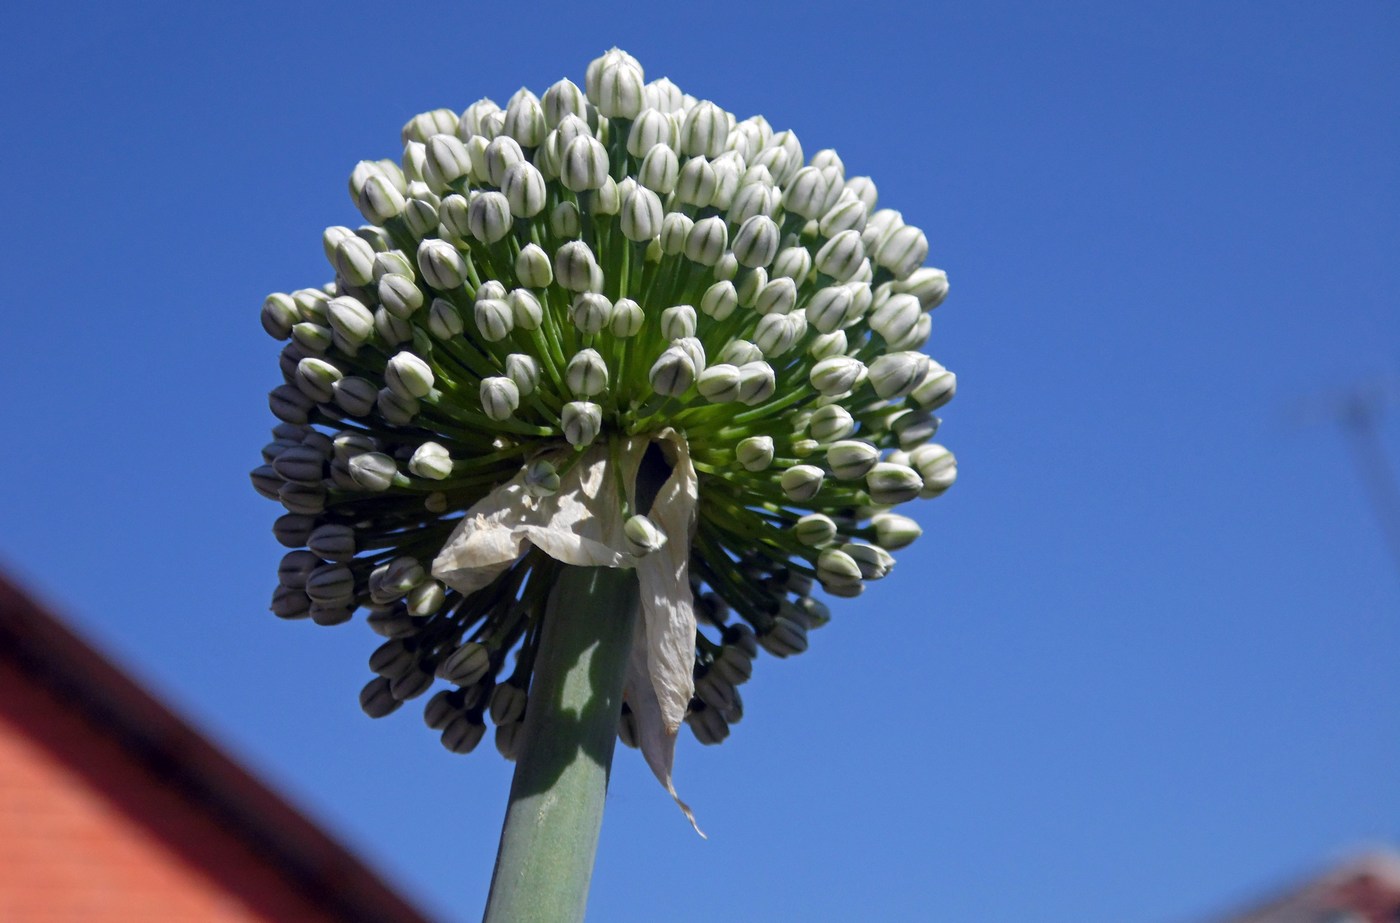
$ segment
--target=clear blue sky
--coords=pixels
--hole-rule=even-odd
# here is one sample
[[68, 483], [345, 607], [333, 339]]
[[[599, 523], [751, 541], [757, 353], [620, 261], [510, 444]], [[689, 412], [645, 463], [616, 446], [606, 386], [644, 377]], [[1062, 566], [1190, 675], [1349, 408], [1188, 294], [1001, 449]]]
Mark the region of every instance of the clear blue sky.
[[[276, 4], [81, 4], [58, 1], [10, 9], [0, 59], [5, 274], [0, 362], [8, 440], [0, 489], [0, 564], [428, 907], [451, 920], [475, 920], [484, 900], [511, 770], [488, 745], [467, 758], [448, 755], [411, 709], [372, 723], [355, 703], [376, 637], [359, 623], [326, 630], [266, 613], [280, 551], [268, 529], [277, 510], [247, 484], [267, 432], [277, 347], [257, 323], [264, 294], [325, 281], [320, 229], [358, 221], [344, 190], [356, 159], [398, 155], [398, 127], [415, 112], [582, 77], [587, 60], [616, 43], [696, 95], [796, 131], [810, 150], [831, 146], [927, 235], [953, 292], [936, 314], [930, 352], [960, 374], [941, 437], [960, 456], [960, 484], [919, 511], [928, 533], [869, 594], [841, 605], [805, 656], [758, 663], [745, 720], [721, 748], [681, 744], [676, 779], [711, 837], [700, 842], [631, 750], [619, 753], [590, 908], [596, 921], [806, 920], [1185, 921], [1244, 899], [1363, 843], [1400, 837], [1400, 582], [1340, 431], [1311, 400], [1398, 370], [1400, 319], [1400, 5], [1392, 1], [768, 5]], [[1381, 425], [1385, 448], [1400, 462], [1400, 405]]]

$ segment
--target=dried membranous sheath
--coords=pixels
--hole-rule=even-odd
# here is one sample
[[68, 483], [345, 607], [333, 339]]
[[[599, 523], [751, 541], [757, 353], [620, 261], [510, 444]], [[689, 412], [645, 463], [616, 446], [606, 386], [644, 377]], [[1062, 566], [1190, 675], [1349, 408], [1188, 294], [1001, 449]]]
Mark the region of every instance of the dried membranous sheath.
[[668, 786], [676, 734], [684, 723], [703, 744], [721, 742], [744, 714], [740, 690], [761, 650], [780, 659], [806, 650], [809, 632], [829, 620], [825, 597], [851, 597], [892, 571], [895, 552], [920, 536], [920, 526], [894, 509], [947, 491], [957, 475], [953, 454], [933, 441], [956, 377], [921, 351], [948, 286], [944, 272], [924, 265], [930, 248], [923, 232], [878, 202], [871, 179], [852, 175], [832, 149], [807, 154], [795, 134], [689, 96], [664, 77], [648, 82], [637, 60], [615, 48], [588, 66], [583, 88], [563, 79], [545, 91], [418, 114], [403, 127], [401, 158], [359, 162], [350, 175], [350, 195], [367, 224], [327, 228], [322, 239], [332, 282], [266, 298], [262, 326], [284, 344], [270, 406], [279, 422], [252, 477], [255, 489], [284, 506], [273, 533], [287, 548], [271, 607], [279, 617], [339, 625], [359, 612], [380, 637], [360, 704], [376, 718], [425, 696], [424, 718], [453, 752], [474, 750], [491, 723], [500, 753], [516, 756], [548, 590], [566, 565], [634, 568], [643, 605], [618, 730]]

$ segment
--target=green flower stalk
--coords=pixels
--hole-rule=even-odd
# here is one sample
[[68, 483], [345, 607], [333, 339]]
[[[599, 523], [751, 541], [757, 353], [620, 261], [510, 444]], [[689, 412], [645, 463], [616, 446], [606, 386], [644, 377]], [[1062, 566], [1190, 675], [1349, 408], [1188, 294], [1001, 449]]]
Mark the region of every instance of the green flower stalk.
[[491, 723], [502, 755], [519, 754], [550, 593], [568, 566], [635, 569], [641, 599], [616, 734], [642, 752], [669, 791], [674, 740], [682, 723], [704, 744], [722, 741], [744, 712], [740, 691], [761, 649], [780, 659], [802, 651], [830, 613], [814, 593], [851, 598], [892, 570], [895, 551], [919, 537], [919, 525], [891, 508], [943, 493], [957, 477], [953, 454], [932, 441], [956, 378], [920, 351], [948, 285], [943, 271], [926, 267], [928, 240], [896, 211], [879, 208], [871, 179], [850, 176], [832, 149], [806, 156], [797, 136], [684, 94], [666, 78], [646, 83], [638, 61], [615, 48], [588, 66], [584, 90], [564, 79], [538, 97], [523, 88], [502, 108], [490, 100], [419, 114], [403, 127], [401, 160], [361, 161], [350, 174], [350, 196], [368, 224], [327, 228], [322, 239], [334, 281], [266, 299], [262, 326], [280, 341], [282, 382], [269, 396], [278, 423], [251, 480], [259, 492], [284, 504], [273, 533], [287, 547], [271, 609], [280, 617], [339, 625], [361, 610], [382, 641], [360, 702], [376, 718], [425, 695], [425, 719], [454, 753], [475, 749]]

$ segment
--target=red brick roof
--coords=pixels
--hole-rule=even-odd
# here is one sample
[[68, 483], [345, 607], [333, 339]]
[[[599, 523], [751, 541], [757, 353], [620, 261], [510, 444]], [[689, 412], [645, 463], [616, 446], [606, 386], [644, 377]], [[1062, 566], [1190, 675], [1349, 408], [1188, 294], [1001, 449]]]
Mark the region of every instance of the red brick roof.
[[0, 575], [0, 919], [10, 923], [77, 920], [94, 923], [116, 920], [213, 923], [255, 921], [425, 923], [426, 918], [341, 846], [72, 633]]

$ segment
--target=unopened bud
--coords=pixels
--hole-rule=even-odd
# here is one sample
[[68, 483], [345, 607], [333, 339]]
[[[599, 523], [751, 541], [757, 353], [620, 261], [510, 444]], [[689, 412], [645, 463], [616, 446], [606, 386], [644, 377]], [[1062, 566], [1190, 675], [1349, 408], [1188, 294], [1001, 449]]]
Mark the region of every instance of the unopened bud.
[[736, 457], [740, 464], [748, 471], [755, 472], [764, 470], [772, 464], [775, 452], [774, 441], [770, 436], [752, 436], [741, 440], [736, 447]]
[[454, 464], [447, 449], [439, 443], [429, 441], [422, 444], [414, 452], [408, 464], [409, 471], [418, 477], [434, 480], [441, 480], [450, 476]]
[[549, 257], [538, 245], [531, 243], [522, 248], [515, 261], [515, 273], [521, 285], [534, 289], [545, 289], [553, 280], [553, 271]]
[[677, 397], [685, 393], [694, 382], [696, 375], [695, 364], [687, 352], [677, 347], [671, 347], [664, 351], [652, 366], [649, 375], [649, 380], [654, 391], [661, 395]]
[[840, 282], [849, 281], [859, 268], [865, 257], [860, 234], [852, 229], [839, 233], [826, 242], [818, 251], [815, 260], [815, 265], [818, 271]]
[[791, 501], [800, 502], [812, 499], [821, 489], [825, 476], [823, 470], [815, 466], [814, 465], [795, 465], [783, 472], [779, 481], [781, 488]]
[[576, 448], [591, 444], [601, 432], [602, 416], [601, 407], [595, 403], [582, 401], [573, 401], [565, 404], [562, 409], [560, 421], [566, 440]]
[[753, 406], [764, 403], [772, 397], [776, 389], [776, 378], [773, 368], [764, 360], [745, 362], [739, 366], [741, 375], [740, 401], [746, 405]]
[[853, 440], [841, 440], [832, 444], [827, 451], [827, 461], [833, 472], [838, 478], [850, 480], [864, 477], [879, 461], [880, 453], [876, 447], [864, 442]]
[[618, 300], [613, 307], [609, 328], [613, 335], [622, 338], [627, 338], [635, 335], [640, 331], [644, 321], [644, 315], [639, 305], [631, 299], [625, 298]]
[[493, 420], [502, 421], [510, 419], [519, 405], [520, 391], [515, 382], [510, 377], [495, 376], [482, 379], [479, 391], [483, 412]]
[[801, 543], [814, 547], [818, 547], [831, 543], [837, 535], [837, 525], [830, 517], [823, 514], [814, 513], [800, 517], [794, 527], [794, 534]]
[[420, 273], [428, 284], [439, 291], [451, 291], [461, 287], [467, 275], [467, 268], [464, 258], [454, 245], [444, 240], [430, 238], [422, 241], [417, 252], [417, 261]]
[[646, 515], [634, 515], [624, 523], [624, 537], [630, 552], [639, 557], [653, 553], [665, 545], [668, 536]]
[[527, 396], [535, 391], [540, 381], [541, 369], [538, 360], [528, 354], [512, 353], [507, 356], [504, 365], [505, 375], [516, 384], [520, 396]]
[[907, 466], [886, 462], [882, 462], [875, 465], [866, 476], [867, 491], [874, 502], [880, 505], [894, 505], [911, 500], [918, 496], [925, 486], [918, 472]]
[[877, 540], [882, 547], [889, 550], [897, 550], [908, 546], [922, 535], [922, 530], [916, 521], [908, 517], [885, 511], [873, 517], [870, 524], [876, 529]]
[[922, 380], [929, 368], [930, 360], [925, 354], [911, 351], [882, 354], [870, 365], [870, 382], [879, 397], [888, 400], [909, 395]]
[[451, 683], [464, 687], [472, 686], [485, 677], [491, 666], [491, 660], [489, 650], [478, 642], [469, 642], [459, 647], [443, 660], [437, 670], [437, 675]]
[[607, 367], [601, 355], [595, 350], [590, 348], [581, 350], [570, 359], [565, 370], [565, 382], [576, 397], [589, 397], [602, 392], [607, 388], [609, 375]]

